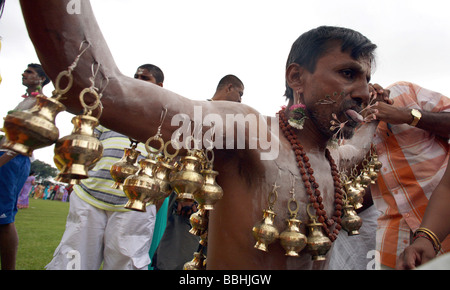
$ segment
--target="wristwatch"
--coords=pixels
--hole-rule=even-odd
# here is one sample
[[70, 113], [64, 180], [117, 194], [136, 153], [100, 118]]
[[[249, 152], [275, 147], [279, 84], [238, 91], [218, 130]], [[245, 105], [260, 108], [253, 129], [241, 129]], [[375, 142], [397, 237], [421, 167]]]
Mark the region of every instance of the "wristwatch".
[[409, 125], [415, 127], [419, 121], [421, 119], [422, 115], [420, 111], [416, 109], [412, 109], [410, 112], [414, 119], [413, 120]]

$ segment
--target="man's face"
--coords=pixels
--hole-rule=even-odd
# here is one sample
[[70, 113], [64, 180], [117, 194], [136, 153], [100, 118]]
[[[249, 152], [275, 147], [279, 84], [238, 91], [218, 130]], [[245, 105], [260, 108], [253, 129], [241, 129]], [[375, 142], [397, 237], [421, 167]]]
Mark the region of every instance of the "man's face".
[[27, 87], [31, 87], [36, 86], [42, 83], [43, 82], [43, 78], [38, 75], [34, 68], [30, 67], [28, 67], [22, 74], [22, 84]]
[[146, 69], [142, 68], [138, 68], [134, 76], [135, 79], [139, 79], [144, 81], [151, 82], [151, 83], [159, 85], [156, 80], [152, 73], [151, 73]]
[[[354, 60], [347, 52], [341, 52], [340, 46], [335, 46], [325, 55], [318, 60], [314, 74], [306, 71], [304, 82], [302, 89], [304, 100], [300, 100], [305, 103], [311, 119], [316, 125], [319, 131], [326, 136], [330, 137], [340, 130], [344, 138], [351, 138], [358, 123], [355, 117], [355, 113], [359, 113], [367, 104], [369, 100], [369, 84], [371, 73], [371, 64], [369, 59]], [[333, 130], [329, 130], [333, 125], [338, 127]]]
[[226, 99], [230, 101], [237, 102], [241, 103], [243, 94], [244, 94], [244, 88], [241, 84], [240, 86], [232, 85], [231, 84], [227, 86]]

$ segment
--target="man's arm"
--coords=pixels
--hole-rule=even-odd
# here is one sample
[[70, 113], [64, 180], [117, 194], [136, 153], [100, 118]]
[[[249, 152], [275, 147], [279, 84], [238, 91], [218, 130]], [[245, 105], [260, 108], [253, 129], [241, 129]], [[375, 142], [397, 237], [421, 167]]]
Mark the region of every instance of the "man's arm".
[[[416, 127], [427, 131], [440, 136], [444, 138], [449, 138], [450, 132], [450, 112], [430, 112], [423, 110], [419, 110], [422, 116], [416, 126]], [[379, 102], [372, 108], [378, 111], [376, 114], [376, 118], [387, 123], [394, 124], [411, 124], [414, 118], [411, 114], [411, 108], [398, 107], [391, 105], [385, 103]]]
[[[80, 14], [68, 14], [67, 9], [70, 0], [39, 0], [31, 1], [21, 0], [21, 6], [29, 34], [41, 63], [49, 77], [54, 81], [60, 72], [67, 70], [80, 52], [80, 45], [87, 41], [91, 46], [84, 52], [72, 74], [74, 78], [73, 86], [61, 101], [66, 105], [69, 112], [79, 114], [82, 109], [79, 99], [79, 93], [90, 85], [89, 79], [92, 75], [92, 65], [95, 61], [100, 66], [96, 81], [96, 85], [100, 84], [100, 75], [105, 85], [105, 77], [109, 79], [108, 86], [104, 89], [101, 101], [104, 108], [99, 122], [106, 127], [140, 141], [144, 142], [150, 137], [155, 135], [160, 124], [161, 113], [167, 108], [167, 114], [161, 130], [162, 138], [166, 141], [170, 140], [173, 132], [179, 128], [179, 124], [171, 125], [171, 121], [175, 115], [185, 114], [190, 121], [194, 120], [195, 111], [201, 108], [201, 117], [211, 114], [215, 114], [224, 121], [228, 114], [258, 114], [255, 110], [245, 105], [232, 102], [211, 102], [190, 100], [170, 91], [153, 84], [134, 79], [123, 75], [117, 67], [96, 20], [89, 1], [80, 1], [81, 9]], [[211, 128], [204, 126], [203, 133]], [[225, 127], [220, 131], [225, 133]]]

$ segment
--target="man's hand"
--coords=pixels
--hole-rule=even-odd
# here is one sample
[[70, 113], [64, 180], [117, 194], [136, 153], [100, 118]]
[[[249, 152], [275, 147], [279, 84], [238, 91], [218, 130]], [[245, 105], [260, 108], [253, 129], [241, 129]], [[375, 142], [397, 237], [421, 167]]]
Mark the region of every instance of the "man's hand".
[[424, 238], [418, 238], [414, 243], [407, 247], [397, 260], [396, 269], [403, 270], [413, 269], [418, 266], [427, 262], [435, 257], [435, 251], [431, 242]]
[[392, 124], [408, 124], [412, 122], [412, 117], [410, 113], [410, 109], [394, 106], [394, 101], [389, 98], [390, 91], [386, 89], [383, 89], [380, 85], [376, 84], [369, 84], [369, 90], [372, 96], [371, 99], [371, 104], [368, 109], [368, 113], [365, 119], [366, 122], [370, 122], [374, 120], [384, 121], [384, 122]]

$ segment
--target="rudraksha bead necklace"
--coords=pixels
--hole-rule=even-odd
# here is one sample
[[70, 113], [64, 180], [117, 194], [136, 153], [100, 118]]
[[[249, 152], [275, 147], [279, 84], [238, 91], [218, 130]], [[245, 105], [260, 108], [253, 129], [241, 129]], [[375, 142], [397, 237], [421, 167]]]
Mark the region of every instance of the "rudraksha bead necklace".
[[[318, 222], [322, 223], [325, 232], [332, 242], [335, 240], [341, 228], [341, 211], [343, 204], [343, 193], [338, 170], [329, 150], [325, 149], [325, 154], [331, 166], [331, 173], [333, 178], [335, 191], [335, 211], [331, 219], [329, 219], [322, 202], [323, 200], [319, 187], [313, 175], [314, 171], [311, 167], [311, 165], [305, 151], [299, 141], [294, 129], [289, 124], [286, 116], [284, 110], [279, 111], [279, 125], [285, 137], [290, 141], [292, 149], [296, 156], [296, 162], [310, 202], [315, 209]], [[335, 228], [333, 231], [329, 228], [336, 224]]]

